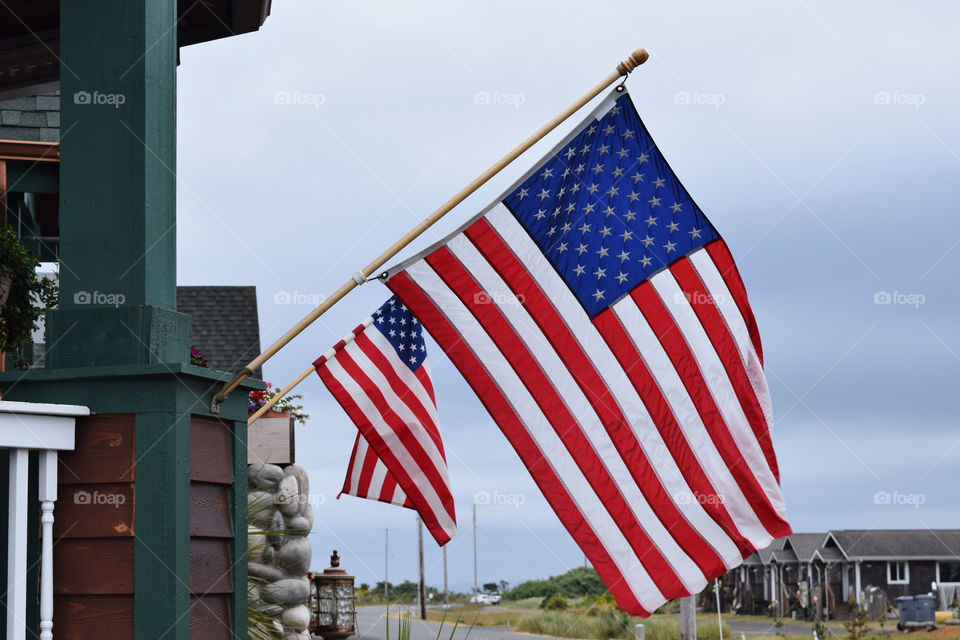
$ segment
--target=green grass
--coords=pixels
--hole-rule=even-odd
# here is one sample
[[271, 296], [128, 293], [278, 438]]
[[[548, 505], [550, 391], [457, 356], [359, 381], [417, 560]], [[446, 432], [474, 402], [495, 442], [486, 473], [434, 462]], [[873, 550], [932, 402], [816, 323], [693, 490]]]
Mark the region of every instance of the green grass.
[[427, 620], [434, 622], [450, 621], [458, 618], [466, 622], [472, 622], [476, 626], [512, 626], [524, 615], [515, 611], [502, 611], [493, 607], [467, 603], [462, 606], [454, 606], [448, 611], [433, 609], [427, 609]]
[[530, 597], [519, 600], [503, 600], [500, 606], [517, 609], [521, 609], [538, 610], [545, 597]]
[[[575, 638], [595, 640], [631, 640], [634, 636], [636, 623], [644, 623], [647, 640], [680, 640], [679, 620], [650, 618], [646, 619], [632, 618], [624, 614], [604, 613], [595, 616], [583, 614], [582, 612], [546, 612], [521, 618], [516, 628], [519, 631], [568, 638]], [[716, 623], [703, 621], [697, 625], [697, 640], [719, 640], [719, 631]], [[729, 639], [730, 633], [724, 624], [724, 637]]]

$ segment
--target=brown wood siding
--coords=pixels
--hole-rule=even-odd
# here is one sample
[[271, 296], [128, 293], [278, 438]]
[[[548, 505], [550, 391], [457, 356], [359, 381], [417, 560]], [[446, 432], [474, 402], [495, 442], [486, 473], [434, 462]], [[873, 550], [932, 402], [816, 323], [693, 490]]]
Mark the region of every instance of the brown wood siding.
[[193, 537], [211, 537], [228, 538], [232, 537], [229, 507], [229, 497], [230, 485], [225, 485], [196, 482], [191, 482], [190, 532]]
[[[62, 539], [54, 548], [54, 568], [59, 572], [54, 582], [54, 593], [68, 595], [105, 595], [134, 594], [134, 540], [130, 538], [120, 540], [112, 539]], [[109, 571], [104, 571], [103, 567], [109, 567]]]
[[190, 513], [191, 593], [190, 628], [191, 640], [229, 640], [231, 636], [230, 597], [232, 593], [231, 574], [231, 544], [233, 535], [231, 521], [230, 498], [233, 482], [231, 452], [233, 435], [229, 426], [220, 420], [195, 415], [191, 420], [191, 508]]
[[60, 640], [131, 640], [134, 636], [134, 596], [64, 596], [55, 596], [55, 639]]
[[60, 455], [58, 479], [61, 484], [134, 482], [135, 443], [134, 439], [135, 427], [135, 414], [102, 414], [77, 419], [76, 446], [73, 451], [64, 452]]
[[134, 501], [133, 485], [128, 483], [120, 484], [102, 484], [61, 485], [55, 512], [54, 532], [55, 538], [67, 537], [72, 538], [128, 537], [133, 537]]
[[232, 587], [230, 583], [230, 542], [226, 539], [204, 538], [192, 538], [190, 550], [191, 554], [191, 571], [190, 576], [191, 592], [195, 594], [227, 594], [232, 593]]
[[56, 637], [63, 640], [107, 640], [133, 638], [134, 540], [135, 414], [104, 414], [77, 418], [75, 450], [60, 454], [58, 474], [59, 494], [55, 512], [54, 535], [54, 614]]
[[190, 640], [217, 640], [230, 639], [232, 634], [230, 625], [229, 596], [225, 595], [191, 596], [190, 623]]

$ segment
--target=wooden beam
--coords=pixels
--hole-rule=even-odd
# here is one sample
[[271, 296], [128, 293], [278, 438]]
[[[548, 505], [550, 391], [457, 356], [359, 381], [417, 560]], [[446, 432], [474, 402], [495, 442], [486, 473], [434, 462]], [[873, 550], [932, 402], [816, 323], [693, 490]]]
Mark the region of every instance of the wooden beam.
[[60, 162], [60, 143], [19, 141], [9, 140], [0, 140], [0, 160], [17, 160], [39, 162]]

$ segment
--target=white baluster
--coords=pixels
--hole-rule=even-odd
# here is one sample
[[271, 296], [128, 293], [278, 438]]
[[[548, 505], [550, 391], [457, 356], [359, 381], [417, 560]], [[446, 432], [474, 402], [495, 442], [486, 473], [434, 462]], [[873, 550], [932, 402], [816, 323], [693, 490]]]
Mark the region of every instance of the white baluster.
[[40, 451], [39, 470], [39, 498], [42, 503], [42, 515], [41, 519], [42, 533], [42, 547], [40, 601], [40, 640], [52, 640], [53, 614], [53, 543], [54, 503], [57, 498], [57, 452], [53, 450]]
[[9, 480], [8, 547], [7, 606], [6, 639], [11, 640], [26, 640], [26, 606], [27, 534], [28, 460], [28, 449], [9, 449]]

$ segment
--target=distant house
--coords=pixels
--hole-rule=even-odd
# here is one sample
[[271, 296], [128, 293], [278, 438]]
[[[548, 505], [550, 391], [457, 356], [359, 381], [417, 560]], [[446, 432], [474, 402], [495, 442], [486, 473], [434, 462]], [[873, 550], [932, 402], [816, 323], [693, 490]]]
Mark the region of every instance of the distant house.
[[799, 533], [776, 540], [769, 546], [754, 553], [733, 574], [737, 602], [742, 612], [786, 615], [795, 610], [802, 616], [831, 618], [846, 615], [851, 600], [865, 607], [877, 601], [893, 603], [896, 597], [932, 592], [939, 587], [960, 588], [960, 530], [834, 530], [823, 533]]

